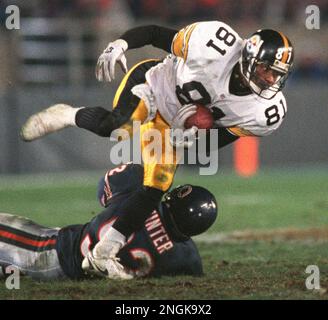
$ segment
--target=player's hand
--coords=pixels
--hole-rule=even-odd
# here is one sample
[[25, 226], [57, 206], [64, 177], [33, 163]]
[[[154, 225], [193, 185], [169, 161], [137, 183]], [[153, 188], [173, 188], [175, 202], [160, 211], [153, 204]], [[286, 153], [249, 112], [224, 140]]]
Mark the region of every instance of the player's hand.
[[170, 141], [173, 146], [177, 148], [187, 148], [191, 147], [194, 142], [196, 138], [196, 134], [198, 130], [199, 129], [195, 126], [192, 127], [188, 129], [175, 128], [177, 129], [175, 129], [171, 128], [170, 133]]
[[174, 129], [178, 128], [183, 129], [185, 129], [184, 125], [187, 118], [188, 118], [194, 114], [195, 114], [197, 109], [196, 105], [191, 104], [187, 104], [179, 109], [176, 114], [172, 122], [172, 123], [171, 127]]
[[195, 139], [198, 128], [194, 126], [186, 130], [184, 126], [186, 120], [191, 116], [196, 113], [197, 107], [192, 104], [187, 104], [179, 109], [174, 117], [171, 125], [170, 136], [170, 141], [173, 146], [177, 148], [181, 147], [188, 148], [192, 145]]
[[115, 65], [117, 62], [125, 73], [127, 72], [127, 62], [126, 58], [124, 54], [127, 49], [128, 49], [128, 45], [126, 41], [122, 39], [119, 39], [115, 41], [110, 43], [99, 57], [97, 63], [95, 73], [98, 81], [104, 81], [111, 82], [115, 77]]

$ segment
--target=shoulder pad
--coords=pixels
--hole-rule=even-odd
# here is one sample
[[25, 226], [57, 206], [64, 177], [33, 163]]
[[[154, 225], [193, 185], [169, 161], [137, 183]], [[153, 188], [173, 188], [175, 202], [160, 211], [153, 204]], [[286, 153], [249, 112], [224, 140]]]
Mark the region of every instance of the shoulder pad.
[[143, 181], [144, 171], [142, 166], [137, 164], [127, 163], [129, 164], [124, 164], [113, 169], [108, 170], [105, 174], [100, 180], [98, 186], [98, 198], [102, 206], [106, 207], [108, 205], [108, 201], [113, 197], [118, 194], [126, 193], [131, 192], [143, 186]]

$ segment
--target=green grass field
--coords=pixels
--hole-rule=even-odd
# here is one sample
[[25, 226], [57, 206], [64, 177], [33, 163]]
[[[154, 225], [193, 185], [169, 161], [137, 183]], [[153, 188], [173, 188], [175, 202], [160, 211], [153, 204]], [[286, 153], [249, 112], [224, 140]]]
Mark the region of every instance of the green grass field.
[[[8, 290], [0, 279], [0, 299], [216, 299], [328, 299], [328, 172], [324, 170], [308, 170], [301, 169], [289, 171], [263, 171], [255, 177], [246, 179], [227, 173], [220, 173], [215, 176], [199, 176], [197, 172], [184, 171], [177, 174], [175, 184], [189, 183], [206, 186], [216, 195], [219, 206], [219, 216], [215, 225], [208, 232], [206, 236], [195, 237], [204, 263], [205, 276], [201, 278], [182, 277], [153, 279], [140, 279], [127, 282], [100, 280], [53, 282], [35, 282], [29, 279], [21, 279], [21, 290]], [[48, 226], [62, 226], [73, 223], [84, 223], [101, 210], [96, 200], [96, 185], [101, 172], [88, 174], [65, 174], [29, 176], [0, 176], [0, 212], [10, 212], [28, 217], [41, 224]], [[305, 282], [307, 275], [304, 271], [308, 265], [317, 265], [320, 270], [320, 280], [321, 290], [306, 290]], [[231, 237], [237, 231], [241, 231], [241, 238]], [[218, 235], [225, 234], [224, 242]]]

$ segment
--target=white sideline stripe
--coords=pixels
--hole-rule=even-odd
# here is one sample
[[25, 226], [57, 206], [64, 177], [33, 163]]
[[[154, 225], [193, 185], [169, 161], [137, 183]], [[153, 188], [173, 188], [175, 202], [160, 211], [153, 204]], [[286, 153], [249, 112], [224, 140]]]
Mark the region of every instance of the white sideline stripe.
[[49, 174], [23, 175], [0, 175], [0, 191], [6, 190], [19, 189], [26, 189], [30, 190], [39, 189], [47, 187], [54, 187], [87, 186], [92, 186], [96, 187], [100, 177], [105, 174], [105, 170], [89, 173], [69, 172], [65, 173]]
[[275, 197], [272, 195], [267, 195], [259, 193], [247, 193], [249, 194], [245, 194], [225, 195], [222, 199], [221, 201], [229, 204], [230, 205], [234, 205], [238, 206], [243, 205], [249, 205], [266, 204], [273, 203], [271, 202], [275, 201]]
[[279, 242], [290, 242], [294, 241], [299, 242], [328, 242], [328, 226], [317, 228], [300, 229], [292, 228], [273, 229], [267, 230], [244, 230], [228, 232], [206, 233], [193, 237], [193, 241], [200, 243], [206, 243], [210, 244], [221, 243], [237, 243], [257, 241], [264, 241], [268, 242], [272, 241]]

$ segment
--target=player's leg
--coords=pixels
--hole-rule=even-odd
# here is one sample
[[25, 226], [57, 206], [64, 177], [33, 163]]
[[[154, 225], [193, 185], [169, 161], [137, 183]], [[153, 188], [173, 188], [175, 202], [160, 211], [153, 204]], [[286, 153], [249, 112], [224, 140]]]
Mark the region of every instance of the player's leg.
[[173, 147], [170, 141], [170, 127], [161, 116], [159, 112], [153, 121], [147, 123], [141, 126], [140, 138], [142, 146], [142, 157], [144, 168], [144, 186], [161, 190], [164, 194], [172, 185], [175, 173], [181, 154], [182, 149], [177, 152], [177, 149]]
[[[170, 144], [168, 131], [170, 126], [157, 114], [156, 118], [141, 127], [141, 134], [144, 168], [144, 183], [143, 187], [135, 191], [129, 198], [125, 200], [124, 204], [120, 209], [124, 214], [119, 217], [107, 233], [97, 244], [90, 255], [88, 263], [88, 257], [84, 260], [85, 267], [93, 263], [96, 265], [98, 260], [101, 265], [105, 260], [107, 266], [113, 265], [114, 272], [109, 277], [125, 279], [125, 275], [120, 276], [120, 270], [115, 275], [116, 265], [116, 255], [127, 239], [132, 233], [142, 228], [146, 219], [158, 205], [165, 191], [167, 191], [172, 184], [179, 158], [175, 149]], [[161, 153], [158, 157], [158, 150], [154, 153], [149, 149], [150, 153], [144, 152], [149, 146], [149, 134], [153, 130], [157, 130], [158, 136], [161, 140], [154, 143], [161, 144]]]
[[143, 122], [147, 117], [147, 112], [146, 103], [137, 96], [132, 93], [132, 89], [137, 85], [144, 84], [146, 81], [145, 75], [148, 70], [159, 62], [159, 60], [152, 60], [154, 59], [145, 61], [139, 63], [132, 68], [123, 79], [115, 95], [113, 103], [113, 110], [109, 111], [103, 108], [99, 107], [84, 108], [78, 111], [76, 115], [76, 123], [78, 127], [86, 129], [95, 133], [98, 135], [108, 137], [111, 135], [112, 131], [119, 128], [123, 128], [129, 130], [132, 126], [132, 122], [136, 120]]
[[[134, 197], [127, 201], [131, 203], [125, 206], [126, 212], [112, 225], [115, 229], [127, 237], [135, 231], [142, 228], [146, 219], [157, 206], [163, 195], [172, 185], [176, 169], [180, 158], [181, 153], [177, 153], [177, 150], [170, 145], [169, 133], [170, 127], [158, 113], [154, 120], [141, 126], [141, 147], [144, 170], [144, 174], [143, 189], [136, 193]], [[157, 142], [156, 137], [159, 139]]]
[[8, 266], [14, 266], [19, 270], [21, 275], [26, 275], [39, 280], [43, 280], [64, 278], [65, 276], [59, 263], [56, 247], [58, 229], [47, 228], [39, 225], [28, 219], [10, 214], [0, 213], [0, 265], [3, 275], [6, 275], [6, 270]]
[[[50, 133], [55, 132], [70, 126], [76, 126], [95, 133], [100, 136], [107, 137], [111, 136], [112, 131], [119, 128], [130, 120], [135, 111], [143, 109], [147, 111], [146, 106], [140, 98], [132, 93], [131, 89], [137, 85], [142, 84], [146, 82], [145, 73], [153, 66], [161, 61], [152, 59], [140, 63], [134, 66], [123, 79], [117, 91], [114, 101], [113, 111], [109, 111], [102, 107], [87, 107], [75, 108], [66, 104], [57, 104], [31, 116], [22, 127], [21, 132], [22, 139], [26, 141], [31, 141], [44, 136]], [[134, 117], [144, 121], [147, 117], [147, 113], [143, 111]]]

